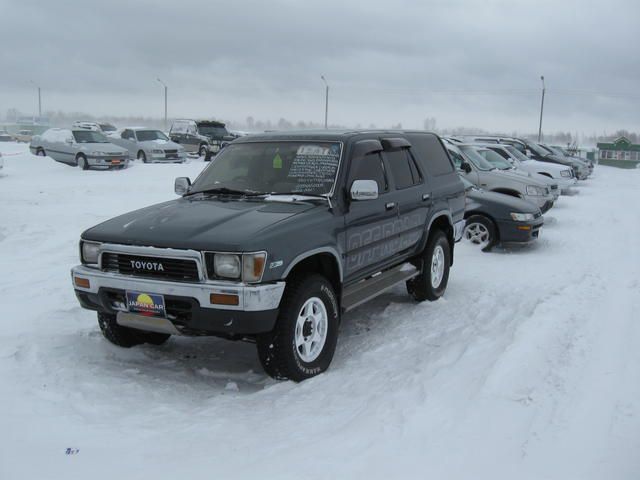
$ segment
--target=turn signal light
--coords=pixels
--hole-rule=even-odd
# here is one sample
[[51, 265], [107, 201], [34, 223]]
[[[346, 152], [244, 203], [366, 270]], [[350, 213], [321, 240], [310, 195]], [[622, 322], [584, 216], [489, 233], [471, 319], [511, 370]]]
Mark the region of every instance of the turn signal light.
[[518, 227], [517, 225], [517, 229], [527, 231], [531, 230], [531, 226], [525, 225], [519, 225]]
[[87, 279], [79, 277], [74, 277], [74, 282], [76, 286], [82, 288], [86, 288], [86, 289], [90, 288], [90, 283], [89, 279]]
[[239, 304], [239, 296], [235, 294], [212, 293], [210, 296], [210, 303], [213, 304], [236, 306], [240, 305]]

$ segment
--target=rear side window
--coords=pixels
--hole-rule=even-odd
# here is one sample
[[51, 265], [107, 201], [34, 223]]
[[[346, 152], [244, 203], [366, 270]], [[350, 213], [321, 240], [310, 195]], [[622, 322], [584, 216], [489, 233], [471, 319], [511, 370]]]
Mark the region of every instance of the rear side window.
[[422, 180], [418, 169], [412, 156], [409, 151], [409, 149], [404, 148], [399, 150], [384, 152], [385, 162], [394, 180], [396, 189], [403, 189], [421, 183]]
[[364, 156], [353, 159], [350, 170], [349, 181], [349, 186], [356, 180], [374, 180], [378, 183], [378, 192], [384, 192], [388, 191], [388, 183], [385, 174], [382, 162], [382, 159], [379, 153], [371, 153]]
[[420, 165], [424, 166], [428, 175], [435, 176], [454, 173], [454, 167], [439, 139], [434, 134], [421, 134], [416, 133], [407, 135], [412, 145], [412, 149]]

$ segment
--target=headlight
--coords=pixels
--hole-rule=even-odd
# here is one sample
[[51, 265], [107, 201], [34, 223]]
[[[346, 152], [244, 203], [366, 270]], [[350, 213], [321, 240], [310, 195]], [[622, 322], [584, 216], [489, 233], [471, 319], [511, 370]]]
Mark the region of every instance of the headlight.
[[534, 220], [534, 214], [528, 213], [511, 213], [510, 215], [513, 220], [516, 221], [529, 221]]
[[227, 278], [239, 279], [241, 274], [240, 257], [234, 254], [214, 254], [214, 272], [216, 276]]
[[152, 152], [152, 154], [164, 154], [164, 151], [159, 149], [154, 149], [150, 152]]
[[571, 176], [571, 170], [564, 170], [560, 172], [561, 176], [566, 178], [570, 178]]
[[81, 262], [84, 264], [97, 264], [98, 262], [100, 244], [98, 243], [81, 241]]
[[263, 253], [247, 254], [243, 255], [243, 282], [256, 282], [260, 281], [265, 267], [266, 253], [262, 252]]
[[99, 151], [93, 151], [89, 152], [89, 155], [92, 156], [99, 156], [103, 155], [103, 153]]
[[526, 191], [527, 195], [536, 196], [541, 196], [545, 195], [545, 193], [544, 189], [533, 185], [527, 185], [526, 187]]

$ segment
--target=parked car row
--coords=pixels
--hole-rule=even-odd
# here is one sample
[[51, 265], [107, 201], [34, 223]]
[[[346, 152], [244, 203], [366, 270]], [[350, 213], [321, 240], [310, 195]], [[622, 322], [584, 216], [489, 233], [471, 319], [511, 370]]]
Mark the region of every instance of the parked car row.
[[537, 239], [544, 221], [542, 215], [551, 209], [561, 194], [568, 194], [579, 179], [586, 179], [593, 170], [593, 165], [585, 159], [571, 156], [564, 151], [545, 145], [515, 138], [492, 136], [460, 136], [442, 138], [452, 160], [465, 184], [467, 191], [464, 238], [488, 251], [499, 243], [505, 245], [530, 243]]
[[[119, 129], [108, 123], [100, 123], [88, 121], [75, 121], [71, 129], [52, 128], [39, 135], [29, 137], [30, 150], [34, 155], [49, 156], [57, 161], [85, 169], [92, 168], [124, 168], [134, 159], [147, 163], [185, 162], [188, 154], [196, 154], [208, 161], [230, 142], [239, 136], [230, 133], [223, 122], [204, 120], [175, 120], [168, 135], [160, 130], [146, 127], [127, 127]], [[8, 141], [14, 141], [13, 137], [7, 136]]]

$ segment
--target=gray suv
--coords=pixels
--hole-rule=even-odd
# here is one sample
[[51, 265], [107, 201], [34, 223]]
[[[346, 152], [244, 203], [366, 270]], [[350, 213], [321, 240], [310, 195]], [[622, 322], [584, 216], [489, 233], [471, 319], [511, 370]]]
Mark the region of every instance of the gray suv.
[[228, 132], [224, 123], [211, 120], [183, 120], [175, 120], [171, 127], [169, 134], [171, 140], [184, 146], [187, 152], [192, 153], [196, 153], [207, 160], [218, 153], [223, 147], [227, 143], [237, 138]]
[[499, 170], [477, 152], [477, 146], [465, 144], [448, 144], [447, 147], [454, 163], [465, 178], [475, 185], [483, 189], [518, 197], [529, 201], [538, 207], [544, 213], [553, 206], [555, 198], [549, 186], [532, 178], [513, 172]]

